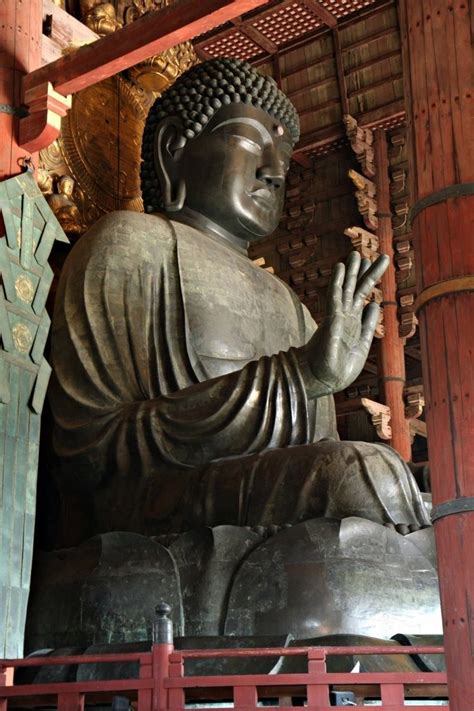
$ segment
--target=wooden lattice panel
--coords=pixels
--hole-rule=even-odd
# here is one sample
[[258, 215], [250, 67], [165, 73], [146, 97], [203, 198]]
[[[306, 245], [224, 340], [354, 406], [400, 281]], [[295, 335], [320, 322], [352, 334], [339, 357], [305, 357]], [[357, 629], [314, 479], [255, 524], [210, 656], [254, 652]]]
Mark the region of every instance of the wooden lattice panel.
[[249, 60], [254, 57], [262, 54], [262, 49], [249, 38], [237, 30], [212, 41], [203, 47], [208, 55], [213, 58], [220, 57], [231, 57], [242, 60]]
[[376, 0], [321, 0], [321, 4], [324, 6], [339, 19], [370, 6], [374, 4]]
[[299, 2], [294, 2], [289, 5], [285, 5], [274, 12], [266, 14], [262, 17], [255, 20], [251, 25], [278, 46], [289, 42], [316, 29], [321, 25], [321, 21], [309, 10], [304, 5]]

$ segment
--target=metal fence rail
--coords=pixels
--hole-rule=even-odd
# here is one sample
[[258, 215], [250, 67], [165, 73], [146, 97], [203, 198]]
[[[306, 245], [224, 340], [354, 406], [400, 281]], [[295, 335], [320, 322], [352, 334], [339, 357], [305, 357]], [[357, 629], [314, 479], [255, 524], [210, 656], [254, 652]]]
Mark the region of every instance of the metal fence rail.
[[[304, 704], [307, 711], [328, 711], [335, 707], [330, 705], [330, 690], [354, 691], [357, 702], [355, 709], [368, 709], [363, 704], [364, 698], [381, 698], [381, 709], [388, 711], [406, 711], [405, 699], [447, 698], [447, 678], [444, 672], [382, 672], [344, 673], [327, 671], [326, 661], [329, 656], [352, 655], [383, 655], [443, 654], [443, 647], [403, 647], [399, 646], [375, 647], [320, 647], [196, 650], [175, 651], [172, 644], [154, 644], [150, 652], [56, 657], [37, 657], [18, 660], [0, 660], [0, 711], [15, 707], [53, 706], [60, 711], [84, 711], [85, 704], [109, 703], [116, 694], [126, 695], [136, 706], [137, 711], [184, 711], [187, 702], [198, 702], [213, 711], [224, 711], [218, 704], [233, 702], [235, 711], [257, 711], [259, 701], [272, 700], [273, 705], [265, 705], [265, 711], [283, 711]], [[240, 674], [205, 676], [190, 676], [185, 673], [185, 662], [192, 659], [211, 659], [235, 657], [249, 659], [264, 656], [300, 656], [307, 660], [308, 669], [307, 673], [261, 674]], [[136, 662], [139, 668], [138, 678], [23, 684], [15, 683], [15, 670], [25, 668], [111, 663]], [[439, 711], [440, 706], [426, 701], [415, 707], [421, 711]]]

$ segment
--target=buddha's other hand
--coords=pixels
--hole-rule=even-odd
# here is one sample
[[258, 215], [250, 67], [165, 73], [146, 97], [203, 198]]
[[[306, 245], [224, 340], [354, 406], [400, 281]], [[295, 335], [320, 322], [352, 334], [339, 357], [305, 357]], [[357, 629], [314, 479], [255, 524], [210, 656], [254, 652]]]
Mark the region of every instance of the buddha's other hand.
[[348, 258], [346, 264], [336, 263], [328, 291], [327, 314], [312, 337], [300, 353], [300, 360], [308, 396], [313, 398], [342, 391], [352, 383], [360, 373], [366, 361], [379, 317], [379, 307], [374, 301], [363, 307], [370, 292], [388, 267], [389, 257], [383, 254], [371, 265], [368, 259], [361, 259], [357, 252], [352, 252]]

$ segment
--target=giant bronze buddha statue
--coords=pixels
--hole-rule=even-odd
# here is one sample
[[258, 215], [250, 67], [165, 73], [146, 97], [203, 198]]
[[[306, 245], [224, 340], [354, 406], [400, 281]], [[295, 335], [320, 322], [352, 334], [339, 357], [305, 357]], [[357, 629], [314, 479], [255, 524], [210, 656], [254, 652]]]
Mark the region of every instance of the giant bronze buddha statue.
[[[123, 531], [149, 536], [185, 533], [201, 527], [260, 527], [280, 531], [272, 538], [276, 558], [327, 536], [360, 522], [357, 536], [382, 539], [413, 553], [416, 539], [420, 556], [429, 554], [422, 537], [431, 535], [429, 516], [411, 472], [395, 451], [385, 445], [338, 441], [333, 396], [354, 381], [365, 363], [378, 318], [378, 304], [365, 302], [389, 262], [384, 255], [371, 265], [353, 252], [345, 265], [336, 264], [329, 290], [328, 311], [319, 327], [289, 287], [275, 276], [255, 266], [247, 254], [248, 245], [271, 234], [277, 227], [284, 203], [284, 185], [292, 150], [300, 134], [296, 109], [271, 80], [238, 60], [220, 59], [194, 66], [157, 100], [148, 117], [143, 140], [142, 182], [145, 213], [117, 212], [105, 216], [71, 249], [58, 286], [52, 333], [53, 377], [50, 394], [55, 423], [54, 444], [62, 465], [58, 478], [66, 524], [71, 511], [81, 510], [81, 525], [67, 543], [77, 543], [89, 535]], [[431, 567], [430, 610], [437, 606], [436, 577]]]

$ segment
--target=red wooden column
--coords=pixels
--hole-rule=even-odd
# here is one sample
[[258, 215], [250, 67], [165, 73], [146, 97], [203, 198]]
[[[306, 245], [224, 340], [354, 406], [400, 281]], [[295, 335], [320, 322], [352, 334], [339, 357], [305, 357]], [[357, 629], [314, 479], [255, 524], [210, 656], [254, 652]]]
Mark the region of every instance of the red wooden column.
[[392, 220], [390, 204], [388, 148], [385, 131], [380, 128], [375, 130], [375, 154], [377, 197], [377, 212], [378, 224], [377, 233], [380, 253], [387, 254], [391, 263], [382, 277], [381, 286], [383, 298], [385, 334], [379, 345], [380, 382], [385, 404], [390, 407], [392, 437], [390, 443], [406, 462], [411, 460], [411, 442], [408, 422], [405, 416], [405, 405], [403, 397], [405, 382], [404, 342], [399, 335], [399, 324], [397, 314], [396, 288]]
[[28, 72], [39, 67], [41, 62], [42, 0], [1, 0], [0, 5], [0, 181], [22, 172], [18, 161], [31, 155], [26, 151], [19, 148], [16, 142], [18, 135], [18, 112], [21, 100], [21, 79]]
[[472, 97], [473, 59], [470, 43], [471, 9], [468, 0], [401, 0], [400, 5], [408, 125], [411, 142], [410, 169], [414, 202], [412, 217], [419, 291], [418, 306], [422, 351], [431, 478], [434, 503], [433, 516], [436, 538], [451, 711], [463, 711], [472, 708], [474, 683], [474, 295], [474, 199], [473, 195], [474, 159], [472, 152]]

